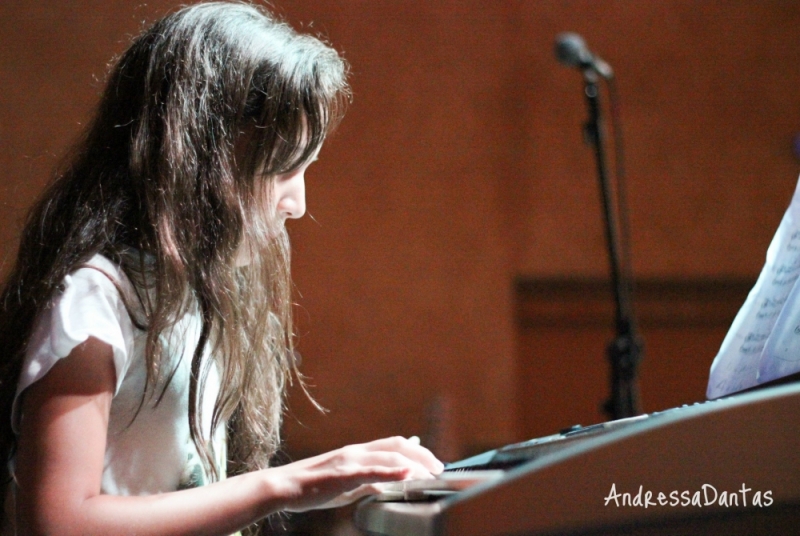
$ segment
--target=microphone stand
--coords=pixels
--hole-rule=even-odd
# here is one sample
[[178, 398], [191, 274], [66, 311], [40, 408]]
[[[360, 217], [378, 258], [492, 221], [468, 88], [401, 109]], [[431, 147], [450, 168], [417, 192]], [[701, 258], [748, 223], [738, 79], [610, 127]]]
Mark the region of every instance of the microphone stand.
[[611, 391], [610, 397], [602, 407], [611, 420], [634, 416], [641, 413], [638, 382], [638, 367], [642, 354], [642, 343], [637, 333], [631, 297], [631, 279], [627, 264], [623, 266], [620, 249], [621, 245], [620, 229], [616, 209], [620, 207], [614, 203], [613, 191], [609, 182], [604, 149], [604, 134], [601, 125], [598, 80], [598, 76], [594, 69], [583, 69], [585, 85], [585, 94], [589, 112], [589, 118], [584, 126], [586, 142], [594, 147], [603, 206], [612, 285], [615, 301], [615, 320], [616, 334], [614, 340], [607, 346], [607, 356], [610, 362], [610, 373]]

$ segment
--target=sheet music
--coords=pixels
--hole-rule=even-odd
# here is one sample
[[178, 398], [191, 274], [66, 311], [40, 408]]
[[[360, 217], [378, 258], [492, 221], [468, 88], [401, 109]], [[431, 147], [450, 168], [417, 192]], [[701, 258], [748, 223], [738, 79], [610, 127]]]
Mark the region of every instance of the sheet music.
[[766, 262], [756, 283], [733, 322], [711, 367], [707, 393], [708, 398], [716, 398], [800, 371], [800, 285], [796, 284], [800, 276], [800, 180], [791, 202], [767, 251]]

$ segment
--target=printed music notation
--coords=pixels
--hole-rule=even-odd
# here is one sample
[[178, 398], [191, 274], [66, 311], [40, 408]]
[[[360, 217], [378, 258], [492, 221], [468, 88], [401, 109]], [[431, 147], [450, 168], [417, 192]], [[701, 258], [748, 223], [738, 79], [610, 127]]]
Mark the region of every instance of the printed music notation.
[[754, 286], [732, 324], [711, 367], [707, 393], [708, 398], [713, 399], [775, 380], [800, 371], [800, 286], [797, 282], [800, 277], [800, 180], [791, 202], [768, 249], [765, 264]]

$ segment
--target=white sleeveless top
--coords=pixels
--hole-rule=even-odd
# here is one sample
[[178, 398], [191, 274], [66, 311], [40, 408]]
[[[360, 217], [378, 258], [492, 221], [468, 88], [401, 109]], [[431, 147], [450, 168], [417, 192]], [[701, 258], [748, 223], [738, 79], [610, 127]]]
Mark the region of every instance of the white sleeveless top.
[[[83, 267], [66, 277], [61, 291], [36, 322], [19, 379], [12, 418], [15, 433], [21, 417], [17, 403], [20, 393], [47, 374], [57, 361], [69, 355], [72, 349], [92, 336], [112, 346], [116, 376], [116, 385], [111, 408], [101, 492], [115, 495], [147, 495], [203, 485], [209, 481], [190, 435], [188, 418], [190, 371], [192, 358], [200, 333], [200, 317], [196, 309], [179, 320], [170, 333], [162, 334], [164, 378], [174, 369], [175, 373], [164, 392], [164, 381], [150, 388], [142, 403], [146, 375], [145, 350], [146, 333], [135, 327], [117, 288], [108, 277], [113, 278], [127, 296], [134, 296], [131, 283], [120, 268], [103, 256], [97, 255], [86, 264], [95, 268]], [[199, 416], [204, 436], [209, 439], [213, 406], [219, 391], [219, 375], [215, 366], [211, 366], [204, 387]], [[225, 476], [225, 425], [220, 425], [212, 442], [219, 474]], [[161, 401], [155, 404], [163, 390]]]

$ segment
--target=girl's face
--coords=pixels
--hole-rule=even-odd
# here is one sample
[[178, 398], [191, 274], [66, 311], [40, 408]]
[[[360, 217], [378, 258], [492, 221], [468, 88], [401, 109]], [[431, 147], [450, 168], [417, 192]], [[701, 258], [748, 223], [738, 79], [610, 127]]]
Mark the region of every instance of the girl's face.
[[[304, 215], [306, 210], [304, 174], [308, 167], [317, 160], [318, 150], [309, 160], [297, 168], [289, 172], [277, 175], [272, 181], [265, 181], [266, 184], [272, 184], [272, 197], [265, 196], [272, 204], [271, 208], [278, 224], [282, 226], [287, 219], [295, 219], [300, 218]], [[240, 244], [237, 254], [236, 261], [236, 266], [247, 266], [250, 262], [249, 250], [244, 244]]]

